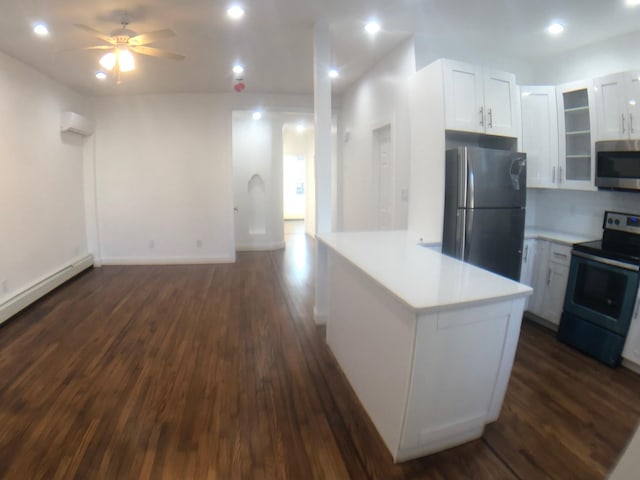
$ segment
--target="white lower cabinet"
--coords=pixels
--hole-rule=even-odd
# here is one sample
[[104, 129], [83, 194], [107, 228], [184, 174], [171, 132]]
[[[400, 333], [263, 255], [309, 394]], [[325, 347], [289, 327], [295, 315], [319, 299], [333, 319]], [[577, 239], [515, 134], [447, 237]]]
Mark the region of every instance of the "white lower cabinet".
[[[536, 254], [536, 239], [528, 239], [524, 241], [522, 258], [520, 282], [534, 288], [535, 276]], [[525, 309], [529, 309], [529, 304], [532, 297], [527, 297], [525, 304]]]
[[532, 280], [534, 292], [529, 302], [527, 310], [548, 321], [555, 325], [559, 324], [563, 309], [564, 300], [569, 272], [571, 253], [571, 246], [543, 240], [537, 240], [535, 251], [535, 266]]
[[637, 296], [637, 297], [634, 311], [630, 327], [625, 344], [622, 355], [623, 358], [634, 363], [637, 368], [640, 369], [640, 289]]

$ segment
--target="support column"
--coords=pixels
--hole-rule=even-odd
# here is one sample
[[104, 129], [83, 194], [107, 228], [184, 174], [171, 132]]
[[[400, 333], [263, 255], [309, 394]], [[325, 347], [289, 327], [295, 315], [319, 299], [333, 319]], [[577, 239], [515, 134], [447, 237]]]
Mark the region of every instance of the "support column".
[[[332, 230], [331, 147], [331, 81], [328, 75], [331, 60], [330, 49], [329, 27], [326, 22], [318, 22], [314, 28], [314, 104], [315, 126], [315, 177], [316, 199], [316, 234], [328, 233]], [[323, 245], [317, 244], [316, 267], [316, 291], [314, 311], [314, 317], [317, 324], [326, 323], [328, 304], [328, 257], [326, 249]]]

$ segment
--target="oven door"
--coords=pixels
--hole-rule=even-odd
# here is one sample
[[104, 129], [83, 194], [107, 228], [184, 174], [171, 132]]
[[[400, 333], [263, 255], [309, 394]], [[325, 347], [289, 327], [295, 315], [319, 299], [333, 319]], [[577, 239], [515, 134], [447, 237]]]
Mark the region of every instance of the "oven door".
[[584, 253], [573, 251], [569, 276], [565, 298], [564, 311], [597, 325], [624, 336], [627, 333], [635, 304], [639, 278], [639, 266]]

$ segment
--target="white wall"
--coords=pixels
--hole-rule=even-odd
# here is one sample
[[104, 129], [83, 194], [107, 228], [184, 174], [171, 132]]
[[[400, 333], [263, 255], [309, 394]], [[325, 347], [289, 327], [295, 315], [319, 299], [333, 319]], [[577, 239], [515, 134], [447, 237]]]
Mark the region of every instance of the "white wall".
[[437, 59], [444, 58], [485, 66], [515, 74], [518, 84], [527, 84], [533, 81], [533, 71], [529, 61], [522, 58], [515, 58], [496, 54], [494, 46], [490, 44], [484, 44], [477, 38], [464, 38], [464, 32], [452, 30], [452, 35], [446, 42], [441, 39], [433, 39], [430, 34], [415, 34], [415, 55], [416, 69], [419, 70]]
[[[261, 120], [252, 120], [252, 112], [242, 111], [234, 111], [233, 116], [233, 159], [234, 205], [237, 209], [235, 216], [236, 250], [264, 250], [284, 247], [284, 239], [282, 185], [282, 157], [283, 153], [282, 120], [279, 115], [265, 113]], [[252, 181], [257, 174], [264, 189], [260, 194], [263, 200], [251, 196], [257, 193], [251, 190]]]
[[82, 98], [68, 89], [19, 62], [0, 53], [0, 217], [2, 224], [0, 231], [0, 304], [87, 253], [84, 216], [82, 153], [84, 140], [75, 134], [60, 134], [60, 112], [70, 110], [86, 114]]
[[96, 197], [100, 252], [104, 263], [154, 263], [221, 262], [234, 260], [231, 141], [231, 105], [227, 95], [176, 94], [101, 98], [92, 99], [97, 122], [95, 146]]
[[535, 203], [534, 209], [527, 206], [528, 224], [534, 225], [540, 228], [570, 232], [584, 235], [599, 239], [602, 235], [602, 223], [604, 211], [609, 210], [640, 214], [640, 194], [631, 192], [620, 192], [604, 191], [590, 192], [558, 190], [528, 189], [528, 204]]
[[640, 65], [640, 31], [612, 38], [606, 41], [573, 50], [554, 56], [532, 61], [533, 77], [532, 81], [536, 84], [549, 84], [554, 85], [579, 80], [597, 77], [628, 70], [637, 70]]
[[[342, 94], [340, 130], [337, 141], [342, 142], [339, 166], [341, 179], [340, 184], [342, 190], [337, 196], [342, 199], [341, 209], [342, 229], [347, 230], [366, 230], [374, 228], [375, 211], [372, 169], [372, 131], [383, 125], [391, 123], [394, 147], [395, 169], [394, 229], [407, 229], [408, 201], [402, 198], [402, 191], [409, 187], [409, 132], [408, 77], [415, 72], [415, 62], [413, 40], [404, 43], [394, 50], [346, 91]], [[345, 132], [349, 138], [345, 142]]]

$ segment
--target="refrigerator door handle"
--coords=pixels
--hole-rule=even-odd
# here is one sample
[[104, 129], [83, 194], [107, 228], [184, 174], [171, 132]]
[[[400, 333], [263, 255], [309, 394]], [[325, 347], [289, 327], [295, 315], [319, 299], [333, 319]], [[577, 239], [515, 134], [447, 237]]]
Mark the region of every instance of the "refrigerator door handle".
[[457, 212], [457, 216], [456, 241], [456, 246], [455, 255], [457, 259], [465, 260], [466, 246], [466, 223], [467, 209], [459, 209]]

